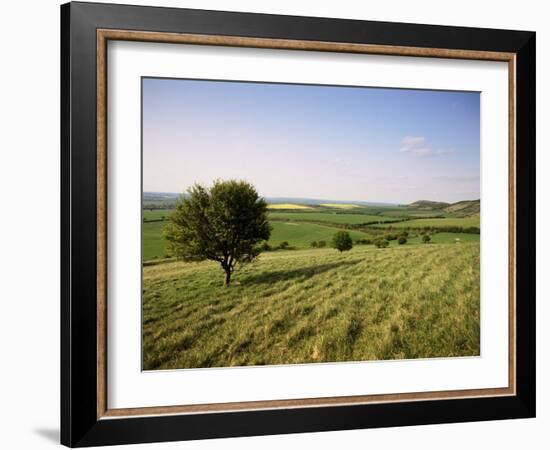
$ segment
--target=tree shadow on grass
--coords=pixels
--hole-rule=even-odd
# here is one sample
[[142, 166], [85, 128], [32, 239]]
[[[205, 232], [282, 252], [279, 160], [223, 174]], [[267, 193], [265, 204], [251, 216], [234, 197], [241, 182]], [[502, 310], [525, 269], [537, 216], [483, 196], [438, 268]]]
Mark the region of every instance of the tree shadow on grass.
[[361, 260], [357, 260], [353, 261], [344, 261], [327, 264], [323, 264], [304, 267], [291, 270], [267, 271], [256, 274], [248, 275], [242, 278], [241, 283], [246, 285], [253, 284], [272, 284], [281, 281], [285, 281], [295, 279], [300, 279], [305, 280], [334, 269], [349, 267], [357, 264], [361, 262]]

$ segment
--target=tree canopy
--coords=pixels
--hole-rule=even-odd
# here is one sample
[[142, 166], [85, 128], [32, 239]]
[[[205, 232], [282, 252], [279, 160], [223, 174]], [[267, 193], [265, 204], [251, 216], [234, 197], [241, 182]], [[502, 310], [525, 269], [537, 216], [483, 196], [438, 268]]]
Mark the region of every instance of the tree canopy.
[[182, 195], [176, 205], [175, 211], [170, 217], [164, 229], [164, 235], [168, 243], [168, 251], [173, 256], [180, 257], [186, 261], [195, 261], [210, 260], [218, 262], [225, 272], [225, 284], [229, 285], [231, 277], [237, 263], [242, 264], [252, 262], [260, 253], [260, 242], [269, 240], [271, 228], [268, 221], [267, 204], [264, 199], [260, 197], [252, 184], [238, 180], [217, 180], [210, 189], [197, 183], [188, 190], [187, 195]]
[[352, 248], [353, 244], [352, 240], [348, 232], [344, 231], [338, 231], [333, 237], [332, 246], [341, 252], [349, 250]]

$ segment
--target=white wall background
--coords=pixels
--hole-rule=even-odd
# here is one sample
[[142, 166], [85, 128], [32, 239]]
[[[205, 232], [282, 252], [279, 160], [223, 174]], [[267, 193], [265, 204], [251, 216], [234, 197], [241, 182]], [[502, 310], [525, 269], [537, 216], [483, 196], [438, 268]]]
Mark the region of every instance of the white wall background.
[[[59, 0], [29, 0], [24, 2], [7, 2], [2, 6], [0, 92], [0, 191], [2, 195], [0, 223], [1, 248], [0, 259], [0, 447], [10, 449], [40, 449], [57, 445], [59, 414], [59, 58]], [[550, 264], [542, 258], [550, 249], [544, 226], [550, 219], [544, 193], [550, 191], [550, 177], [545, 176], [550, 164], [548, 125], [550, 93], [549, 84], [542, 81], [550, 79], [550, 39], [549, 16], [545, 3], [535, 0], [488, 2], [465, 0], [452, 4], [434, 0], [396, 0], [389, 2], [359, 2], [350, 0], [303, 2], [288, 0], [271, 0], [260, 2], [249, 0], [142, 1], [134, 0], [130, 3], [211, 9], [454, 25], [533, 30], [537, 32], [537, 121], [538, 247], [537, 251], [538, 363], [538, 415], [537, 419], [294, 435], [145, 445], [134, 448], [185, 449], [320, 448], [363, 448], [450, 449], [481, 448], [516, 449], [523, 446], [531, 449], [548, 448], [550, 440], [550, 389], [546, 381], [550, 376], [550, 327], [544, 326], [550, 318], [550, 289], [544, 281], [550, 270]]]

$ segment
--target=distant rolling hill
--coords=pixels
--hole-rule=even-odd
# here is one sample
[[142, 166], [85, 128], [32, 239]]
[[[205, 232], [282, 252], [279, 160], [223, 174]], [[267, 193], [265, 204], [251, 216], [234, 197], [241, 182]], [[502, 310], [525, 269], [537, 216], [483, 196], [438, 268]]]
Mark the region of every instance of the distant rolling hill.
[[454, 216], [461, 217], [470, 217], [479, 216], [480, 212], [480, 200], [468, 200], [466, 201], [460, 201], [452, 204], [448, 206], [443, 209], [444, 212], [453, 214]]
[[[312, 209], [316, 206], [339, 209], [351, 209], [365, 207], [394, 208], [405, 208], [417, 211], [433, 211], [435, 215], [439, 215], [448, 214], [454, 217], [479, 217], [480, 211], [480, 200], [466, 200], [453, 203], [441, 202], [426, 200], [419, 200], [407, 205], [402, 205], [380, 202], [354, 201], [344, 200], [332, 200], [308, 198], [276, 197], [265, 197], [265, 199], [270, 205], [270, 209]], [[181, 194], [165, 192], [143, 192], [143, 209], [171, 209], [175, 207], [175, 203]]]
[[455, 217], [479, 217], [480, 211], [480, 200], [466, 200], [453, 203], [439, 202], [424, 200], [420, 200], [404, 206], [410, 209], [431, 211], [451, 214]]
[[419, 200], [405, 206], [411, 209], [426, 210], [442, 210], [451, 204], [443, 202], [438, 202], [426, 200]]

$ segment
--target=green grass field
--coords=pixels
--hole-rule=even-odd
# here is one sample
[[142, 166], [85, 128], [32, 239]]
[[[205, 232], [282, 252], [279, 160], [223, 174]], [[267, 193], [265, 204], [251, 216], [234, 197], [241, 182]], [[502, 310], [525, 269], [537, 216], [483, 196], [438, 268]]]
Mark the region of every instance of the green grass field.
[[[303, 222], [272, 222], [273, 229], [269, 243], [272, 247], [277, 247], [282, 241], [288, 241], [289, 245], [298, 249], [310, 248], [312, 241], [324, 240], [329, 247], [333, 236], [339, 229], [327, 226]], [[165, 242], [160, 235], [165, 222], [150, 222], [143, 224], [143, 260], [148, 261], [160, 258], [165, 258], [167, 255]], [[468, 242], [479, 242], [479, 234], [457, 233], [436, 233], [431, 235], [431, 243], [449, 244]], [[374, 239], [374, 236], [359, 231], [349, 230], [348, 231], [353, 240], [368, 238]], [[407, 246], [422, 244], [420, 236], [408, 238]], [[400, 245], [394, 240], [389, 242], [390, 247]]]
[[[430, 235], [431, 240], [430, 243], [435, 244], [458, 244], [475, 242], [479, 243], [480, 239], [480, 235], [471, 233], [449, 233], [443, 232], [441, 233], [437, 233]], [[421, 242], [421, 236], [417, 236], [409, 239], [407, 245], [411, 244], [412, 245], [417, 244], [426, 245]], [[391, 241], [390, 244], [397, 245], [397, 241]]]
[[395, 220], [395, 218], [363, 214], [351, 214], [331, 212], [321, 212], [299, 213], [295, 213], [291, 212], [287, 213], [281, 212], [271, 212], [269, 215], [270, 219], [277, 220], [302, 221], [306, 221], [323, 222], [341, 224], [359, 224], [372, 222], [376, 221], [381, 223], [388, 221]]
[[[480, 234], [464, 233], [450, 233], [442, 232], [440, 233], [435, 233], [430, 235], [430, 243], [427, 245], [435, 244], [458, 244], [475, 242], [479, 243], [480, 239]], [[415, 236], [410, 236], [407, 238], [407, 242], [404, 246], [426, 245], [422, 241], [422, 236], [419, 234]], [[389, 247], [402, 247], [397, 240], [389, 241]]]
[[415, 210], [400, 209], [394, 210], [380, 211], [380, 215], [395, 218], [405, 218], [403, 217], [417, 218], [430, 217], [428, 218], [439, 217], [443, 217], [444, 215], [442, 212]]
[[143, 210], [143, 217], [144, 221], [159, 220], [163, 220], [167, 219], [173, 211], [174, 210], [161, 209], [157, 209], [159, 210]]
[[[329, 247], [333, 236], [340, 228], [330, 226], [331, 223], [342, 225], [355, 225], [375, 220], [382, 221], [374, 227], [390, 227], [397, 229], [408, 227], [415, 228], [421, 228], [429, 226], [443, 227], [452, 226], [479, 226], [479, 218], [412, 219], [404, 222], [396, 222], [384, 225], [383, 221], [395, 220], [395, 218], [377, 215], [355, 214], [336, 214], [332, 212], [270, 212], [271, 224], [273, 228], [269, 242], [272, 247], [278, 246], [281, 242], [286, 241], [291, 247], [299, 249], [309, 248], [312, 241], [324, 240]], [[165, 219], [171, 214], [171, 210], [145, 210], [143, 214], [144, 220], [142, 232], [143, 248], [143, 261], [161, 259], [167, 257], [166, 243], [162, 237], [162, 229], [165, 223]], [[458, 238], [460, 242], [479, 241], [479, 235], [471, 234], [443, 233], [432, 234], [432, 243], [455, 243]], [[347, 230], [354, 241], [363, 238], [374, 238], [373, 233], [384, 233], [374, 230], [370, 233], [364, 231]], [[420, 237], [410, 237], [409, 244], [421, 244]], [[396, 241], [391, 241], [390, 246], [398, 245]]]
[[376, 226], [399, 228], [405, 228], [409, 227], [412, 228], [435, 227], [480, 227], [480, 217], [468, 217], [466, 218], [446, 218], [424, 219], [414, 219], [401, 222], [377, 225]]
[[142, 256], [143, 262], [157, 258], [164, 258], [167, 256], [166, 247], [166, 242], [162, 237], [162, 229], [165, 223], [166, 222], [160, 221], [155, 222], [142, 223]]
[[360, 208], [360, 206], [358, 205], [353, 204], [335, 203], [322, 203], [318, 205], [320, 206], [329, 208], [340, 209], [353, 209]]
[[213, 262], [193, 263], [173, 262], [143, 267], [143, 355], [145, 370], [202, 367], [233, 366], [464, 356], [479, 355], [479, 243], [463, 241], [461, 245], [449, 244], [406, 245], [380, 249], [369, 246], [357, 246], [348, 252], [340, 253], [333, 249], [318, 249], [263, 253], [255, 263], [237, 269], [232, 286], [224, 287], [222, 270]]
[[[327, 246], [329, 246], [334, 235], [339, 229], [327, 226], [303, 222], [279, 222], [275, 221], [271, 222], [272, 228], [271, 236], [268, 243], [272, 246], [276, 246], [286, 240], [290, 245], [297, 248], [309, 248], [312, 241], [317, 241], [322, 240], [326, 241]], [[348, 231], [353, 240], [368, 237], [364, 232], [349, 230]]]
[[[295, 222], [291, 223], [281, 222], [272, 222], [272, 232], [269, 240], [269, 244], [274, 247], [279, 245], [283, 241], [289, 242], [290, 246], [297, 248], [309, 248], [312, 241], [324, 240], [329, 247], [333, 236], [339, 229], [327, 226], [303, 222]], [[142, 249], [143, 253], [143, 260], [146, 261], [158, 258], [164, 258], [167, 256], [166, 247], [166, 243], [162, 237], [162, 228], [166, 222], [158, 221], [156, 222], [147, 222], [143, 224], [142, 233], [143, 245]], [[353, 240], [369, 236], [362, 232], [358, 231], [348, 230]]]

